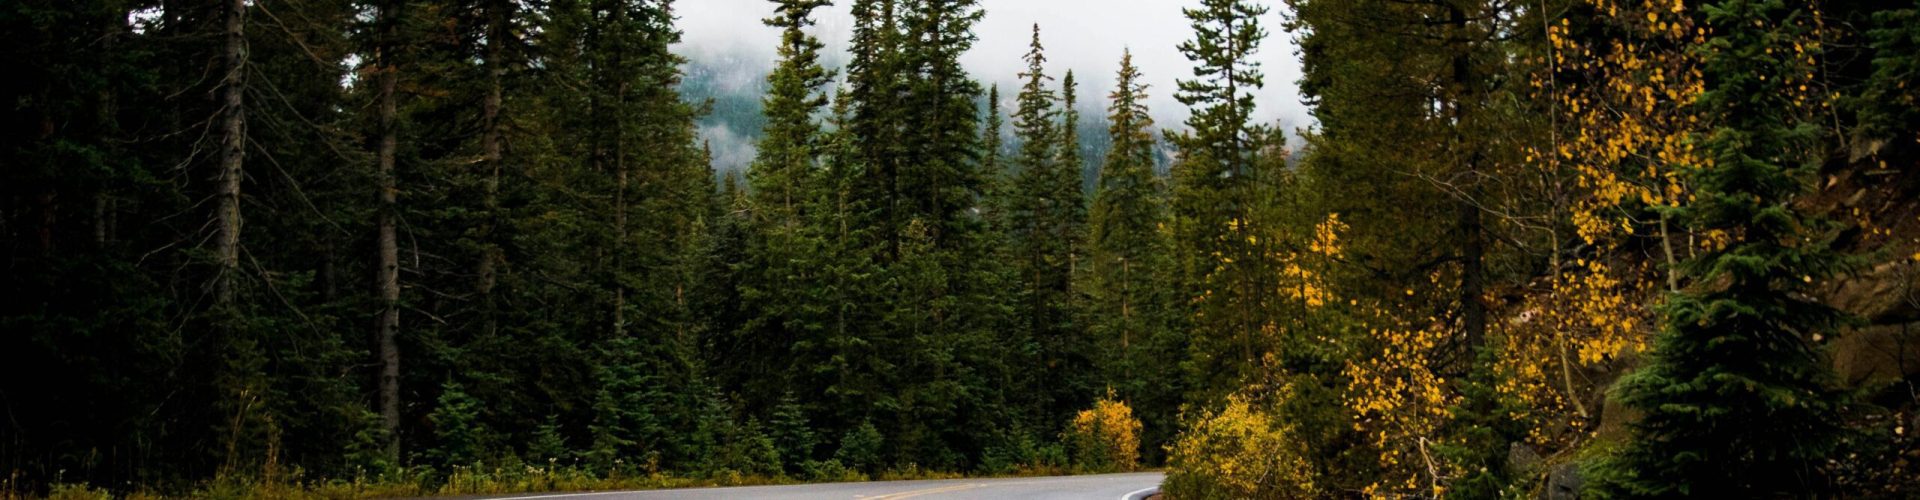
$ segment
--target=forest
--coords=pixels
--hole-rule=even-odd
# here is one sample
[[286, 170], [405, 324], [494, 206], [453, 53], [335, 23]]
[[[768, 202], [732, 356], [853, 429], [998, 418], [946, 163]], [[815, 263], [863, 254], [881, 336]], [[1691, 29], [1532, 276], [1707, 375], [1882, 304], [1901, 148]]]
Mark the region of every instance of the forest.
[[[1168, 500], [1251, 498], [1912, 498], [1920, 492], [1920, 85], [1920, 1], [1881, 0], [1185, 0], [1177, 88], [1147, 86], [1131, 55], [1111, 62], [1112, 88], [1087, 88], [1047, 56], [1045, 25], [1021, 33], [979, 32], [980, 0], [849, 0], [852, 41], [837, 55], [816, 34], [829, 0], [768, 0], [753, 16], [780, 32], [777, 64], [765, 78], [753, 161], [741, 172], [717, 169], [696, 125], [717, 103], [686, 94], [687, 63], [674, 0], [11, 0], [0, 3], [0, 107], [0, 498], [358, 498], [1164, 469]], [[1269, 65], [1294, 57], [1313, 123], [1294, 129], [1255, 120]], [[1017, 88], [987, 85], [960, 60], [983, 37], [1030, 39]], [[1171, 95], [1190, 112], [1184, 123], [1156, 123], [1148, 99]]]

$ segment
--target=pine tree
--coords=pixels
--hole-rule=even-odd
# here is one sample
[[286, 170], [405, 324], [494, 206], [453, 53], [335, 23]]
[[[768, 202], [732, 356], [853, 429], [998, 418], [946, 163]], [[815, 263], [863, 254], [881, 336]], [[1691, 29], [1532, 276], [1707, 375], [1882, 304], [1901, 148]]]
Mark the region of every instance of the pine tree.
[[1098, 358], [1095, 368], [1115, 394], [1136, 406], [1147, 425], [1147, 450], [1156, 450], [1176, 426], [1181, 384], [1178, 375], [1154, 368], [1166, 352], [1184, 352], [1185, 347], [1171, 321], [1174, 313], [1172, 281], [1175, 269], [1169, 254], [1167, 202], [1164, 181], [1155, 174], [1153, 120], [1146, 105], [1147, 87], [1128, 50], [1121, 61], [1115, 90], [1108, 97], [1110, 149], [1102, 165], [1089, 217], [1085, 264], [1077, 271], [1087, 298], [1083, 308], [1087, 333], [1094, 343], [1087, 348]]
[[901, 195], [912, 208], [909, 216], [922, 219], [942, 246], [960, 247], [959, 242], [977, 235], [970, 213], [976, 206], [984, 178], [979, 170], [978, 128], [980, 118], [976, 108], [981, 86], [969, 76], [959, 59], [977, 40], [972, 27], [985, 15], [974, 0], [915, 0], [901, 17], [906, 36], [900, 47], [899, 62], [908, 71], [902, 112], [916, 113], [903, 138], [905, 169], [898, 180]]
[[822, 323], [818, 339], [802, 339], [792, 346], [799, 387], [807, 394], [822, 394], [815, 423], [821, 430], [837, 432], [869, 419], [888, 398], [881, 379], [891, 367], [883, 355], [878, 329], [881, 297], [879, 281], [884, 275], [877, 262], [885, 247], [875, 244], [875, 228], [863, 224], [871, 220], [873, 200], [859, 198], [857, 190], [867, 170], [851, 123], [853, 116], [849, 94], [840, 92], [831, 113], [832, 129], [822, 140], [826, 157], [812, 193], [809, 225], [821, 238], [818, 290], [811, 291], [819, 300], [811, 303]]
[[768, 78], [771, 88], [762, 103], [769, 121], [758, 149], [758, 160], [748, 174], [759, 210], [783, 216], [764, 217], [782, 225], [798, 224], [796, 217], [805, 200], [805, 189], [817, 155], [820, 129], [814, 118], [828, 105], [823, 88], [834, 76], [820, 65], [820, 50], [824, 45], [804, 30], [815, 23], [811, 12], [831, 3], [825, 0], [774, 0], [776, 16], [765, 20], [766, 25], [781, 29], [780, 62]]
[[1920, 2], [1903, 8], [1888, 8], [1872, 13], [1872, 27], [1865, 30], [1864, 37], [1872, 49], [1872, 71], [1858, 97], [1850, 100], [1851, 108], [1860, 114], [1861, 125], [1856, 133], [1855, 144], [1849, 145], [1859, 150], [1872, 150], [1890, 156], [1904, 148], [1914, 147], [1912, 142], [1902, 140], [1920, 128], [1920, 87], [1912, 82], [1920, 78], [1920, 48]]
[[1209, 365], [1196, 368], [1205, 380], [1198, 389], [1211, 390], [1216, 398], [1261, 364], [1266, 347], [1258, 341], [1266, 313], [1268, 258], [1258, 247], [1257, 204], [1266, 200], [1254, 192], [1260, 182], [1258, 147], [1267, 131], [1250, 123], [1255, 104], [1252, 91], [1263, 87], [1264, 76], [1254, 56], [1266, 34], [1258, 21], [1269, 9], [1243, 0], [1204, 0], [1199, 8], [1184, 9], [1196, 36], [1178, 47], [1195, 66], [1193, 79], [1178, 80], [1177, 100], [1194, 110], [1186, 123], [1190, 130], [1170, 137], [1180, 150], [1181, 158], [1175, 165], [1173, 202], [1177, 239], [1185, 245], [1179, 249], [1188, 293], [1197, 303], [1194, 341], [1206, 352], [1235, 353], [1205, 357]]
[[984, 174], [990, 181], [997, 182], [1004, 174], [1004, 134], [1005, 124], [1001, 108], [1002, 104], [999, 84], [991, 85], [985, 104], [987, 115], [981, 134], [982, 154], [982, 169]]
[[[1062, 79], [1060, 124], [1057, 130], [1058, 142], [1056, 149], [1058, 156], [1047, 184], [1050, 190], [1047, 197], [1053, 202], [1056, 221], [1054, 230], [1055, 236], [1064, 247], [1066, 274], [1069, 279], [1082, 257], [1087, 218], [1086, 195], [1083, 189], [1084, 159], [1081, 151], [1082, 143], [1079, 131], [1082, 121], [1078, 108], [1078, 87], [1073, 73], [1070, 69]], [[1062, 280], [1062, 286], [1071, 286], [1070, 281]], [[1066, 293], [1070, 298], [1075, 294], [1069, 288]]]
[[814, 460], [814, 450], [818, 442], [817, 433], [809, 420], [805, 408], [790, 390], [781, 397], [780, 402], [774, 407], [769, 424], [769, 435], [778, 451], [779, 461], [788, 472], [799, 472], [804, 463]]
[[[1024, 327], [1022, 336], [1011, 341], [1032, 353], [1032, 371], [1027, 376], [1038, 399], [1031, 410], [1041, 423], [1063, 421], [1092, 392], [1084, 385], [1086, 360], [1081, 335], [1073, 314], [1075, 302], [1073, 275], [1085, 229], [1085, 204], [1081, 189], [1076, 112], [1057, 110], [1055, 93], [1046, 86], [1045, 59], [1039, 27], [1035, 25], [1027, 59], [1028, 69], [1019, 75], [1026, 79], [1019, 97], [1019, 108], [1015, 116], [1016, 135], [1022, 142], [1015, 163], [1019, 167], [1003, 205], [1009, 207], [1006, 220], [1014, 273], [1020, 285], [1015, 316]], [[1074, 104], [1072, 78], [1070, 73], [1063, 86], [1065, 104]]]
[[551, 466], [565, 460], [569, 460], [574, 453], [567, 443], [557, 415], [548, 415], [542, 424], [537, 427], [521, 459], [534, 464], [545, 463]]
[[1006, 125], [1002, 109], [1003, 104], [999, 84], [991, 85], [985, 104], [987, 115], [981, 134], [981, 169], [985, 184], [982, 190], [984, 205], [982, 215], [994, 235], [1005, 235], [1009, 233], [1007, 216], [1011, 199], [1012, 179], [1010, 163], [1006, 157], [1005, 130]]
[[468, 395], [459, 383], [451, 381], [444, 382], [435, 408], [428, 416], [428, 420], [433, 426], [434, 443], [425, 454], [435, 462], [446, 467], [475, 465], [487, 451], [486, 435], [487, 431], [479, 419], [479, 401]]
[[856, 148], [848, 159], [860, 164], [864, 175], [856, 176], [850, 197], [872, 204], [863, 211], [858, 225], [872, 227], [884, 259], [892, 260], [898, 256], [899, 233], [906, 217], [901, 182], [902, 155], [907, 151], [902, 135], [909, 112], [905, 105], [906, 79], [898, 0], [855, 0], [851, 7], [853, 29], [847, 73], [847, 86], [840, 101], [849, 107], [845, 124]]
[[1053, 394], [1048, 389], [1051, 379], [1041, 374], [1049, 372], [1046, 363], [1051, 353], [1051, 337], [1057, 332], [1053, 308], [1056, 298], [1051, 279], [1052, 264], [1046, 260], [1054, 256], [1055, 235], [1050, 224], [1049, 180], [1058, 159], [1055, 135], [1058, 113], [1055, 107], [1056, 96], [1046, 83], [1052, 79], [1044, 73], [1045, 58], [1039, 27], [1036, 23], [1025, 60], [1029, 66], [1019, 76], [1024, 79], [1013, 118], [1014, 131], [1020, 146], [1013, 162], [1015, 170], [1006, 197], [1009, 259], [1019, 282], [1015, 316], [1019, 330], [1007, 339], [1021, 355], [1021, 369], [1029, 374], [1021, 379], [1026, 383], [1030, 408], [1023, 408], [1034, 419], [1047, 415]]
[[895, 458], [916, 460], [922, 466], [959, 469], [970, 460], [960, 451], [973, 447], [1003, 413], [1002, 394], [986, 388], [1005, 377], [1005, 350], [993, 338], [1005, 330], [1005, 289], [980, 210], [980, 198], [988, 183], [980, 167], [978, 98], [981, 91], [958, 60], [976, 40], [971, 30], [982, 14], [974, 0], [867, 0], [854, 3], [853, 58], [848, 67], [848, 128], [861, 175], [855, 176], [850, 198], [865, 206], [858, 224], [880, 265], [871, 294], [888, 299], [864, 311], [877, 321], [862, 341], [881, 354], [890, 370], [879, 378], [880, 397], [868, 404], [889, 410], [872, 420], [894, 445], [888, 451]]
[[248, 69], [245, 51], [248, 8], [244, 0], [229, 0], [222, 5], [225, 28], [222, 33], [223, 45], [221, 88], [220, 93], [222, 102], [220, 160], [217, 178], [219, 187], [216, 213], [218, 237], [216, 253], [219, 267], [213, 284], [215, 307], [225, 309], [222, 313], [233, 314], [234, 300], [234, 282], [240, 273], [241, 189], [246, 151], [246, 90]]
[[792, 350], [795, 343], [816, 340], [823, 323], [819, 316], [827, 306], [820, 304], [818, 265], [821, 233], [809, 224], [807, 209], [813, 205], [816, 169], [822, 155], [823, 133], [815, 118], [828, 106], [823, 87], [832, 77], [819, 63], [820, 42], [804, 31], [814, 23], [810, 12], [828, 3], [811, 0], [777, 2], [776, 17], [764, 21], [770, 26], [782, 28], [781, 60], [769, 78], [771, 90], [764, 100], [768, 123], [748, 174], [752, 191], [751, 203], [738, 208], [751, 215], [752, 233], [743, 265], [740, 292], [744, 310], [752, 311], [739, 332], [723, 344], [726, 354], [718, 358], [733, 376], [728, 379], [743, 387], [749, 408], [769, 407], [790, 382], [766, 377], [767, 373], [793, 373], [797, 368]]
[[1712, 130], [1699, 138], [1706, 163], [1693, 174], [1699, 200], [1686, 211], [1695, 230], [1729, 235], [1730, 242], [1703, 251], [1683, 265], [1691, 284], [1662, 306], [1667, 318], [1645, 365], [1618, 383], [1614, 397], [1646, 414], [1632, 426], [1634, 438], [1614, 457], [1600, 466], [1602, 491], [1620, 497], [1711, 497], [1816, 496], [1829, 485], [1819, 470], [1838, 451], [1843, 399], [1814, 339], [1836, 328], [1840, 313], [1806, 295], [1815, 282], [1832, 275], [1850, 260], [1831, 248], [1830, 223], [1795, 206], [1791, 200], [1809, 190], [1820, 163], [1815, 142], [1819, 127], [1803, 97], [1818, 48], [1808, 42], [1815, 18], [1810, 10], [1769, 1], [1723, 0], [1705, 8], [1710, 37], [1704, 46], [1706, 91], [1696, 104]]

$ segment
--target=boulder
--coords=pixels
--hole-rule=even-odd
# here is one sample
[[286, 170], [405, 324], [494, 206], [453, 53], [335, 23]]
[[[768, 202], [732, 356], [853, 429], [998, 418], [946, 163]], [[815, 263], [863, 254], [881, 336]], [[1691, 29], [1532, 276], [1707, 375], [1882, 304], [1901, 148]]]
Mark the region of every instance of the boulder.
[[1508, 470], [1516, 476], [1531, 476], [1541, 469], [1545, 460], [1529, 445], [1519, 442], [1510, 443], [1507, 464]]
[[1584, 484], [1584, 479], [1581, 474], [1579, 463], [1565, 463], [1553, 467], [1548, 476], [1546, 487], [1542, 493], [1542, 497], [1546, 500], [1575, 500], [1579, 498], [1579, 492]]

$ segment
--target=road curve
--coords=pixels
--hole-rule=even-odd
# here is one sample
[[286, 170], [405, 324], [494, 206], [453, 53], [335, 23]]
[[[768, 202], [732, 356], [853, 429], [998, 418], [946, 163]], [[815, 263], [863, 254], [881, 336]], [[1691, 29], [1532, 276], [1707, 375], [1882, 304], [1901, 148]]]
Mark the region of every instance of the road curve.
[[797, 500], [804, 499], [893, 500], [1025, 499], [1040, 500], [1136, 500], [1154, 491], [1164, 478], [1161, 472], [1050, 477], [898, 481], [714, 488], [551, 494], [498, 497], [504, 499], [528, 500], [539, 499], [570, 500]]

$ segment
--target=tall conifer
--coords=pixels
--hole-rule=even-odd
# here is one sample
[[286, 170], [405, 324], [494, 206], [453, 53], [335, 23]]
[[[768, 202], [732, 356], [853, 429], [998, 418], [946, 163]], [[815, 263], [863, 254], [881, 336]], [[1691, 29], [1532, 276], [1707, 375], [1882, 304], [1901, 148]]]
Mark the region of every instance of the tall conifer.
[[1655, 339], [1647, 364], [1619, 382], [1614, 397], [1645, 414], [1632, 426], [1634, 439], [1601, 467], [1603, 491], [1622, 497], [1703, 497], [1817, 496], [1827, 485], [1819, 469], [1838, 452], [1843, 401], [1815, 339], [1834, 332], [1841, 314], [1806, 295], [1814, 284], [1834, 274], [1850, 260], [1832, 249], [1831, 223], [1794, 205], [1793, 199], [1809, 191], [1819, 167], [1816, 142], [1820, 128], [1804, 97], [1819, 48], [1809, 41], [1817, 19], [1809, 8], [1762, 0], [1724, 0], [1705, 7], [1710, 36], [1704, 47], [1706, 91], [1695, 104], [1712, 128], [1699, 138], [1705, 162], [1693, 174], [1699, 200], [1687, 210], [1693, 228], [1730, 237], [1727, 244], [1706, 249], [1682, 265], [1692, 285], [1670, 296], [1663, 329]]

